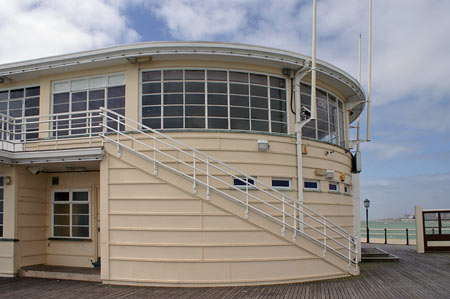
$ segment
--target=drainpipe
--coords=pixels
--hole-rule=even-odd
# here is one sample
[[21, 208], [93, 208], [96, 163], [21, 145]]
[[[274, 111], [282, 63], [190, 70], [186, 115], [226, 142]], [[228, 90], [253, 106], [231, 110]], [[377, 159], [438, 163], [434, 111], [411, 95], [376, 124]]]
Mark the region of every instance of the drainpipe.
[[294, 86], [294, 94], [296, 117], [295, 129], [296, 135], [297, 164], [297, 179], [298, 177], [297, 192], [298, 192], [297, 197], [299, 205], [299, 218], [300, 222], [299, 225], [299, 229], [302, 233], [304, 229], [303, 220], [303, 200], [302, 161], [302, 128], [311, 118], [301, 121], [301, 108], [300, 87], [300, 83], [303, 78], [308, 74], [310, 70], [305, 60], [305, 66], [296, 72], [293, 82]]

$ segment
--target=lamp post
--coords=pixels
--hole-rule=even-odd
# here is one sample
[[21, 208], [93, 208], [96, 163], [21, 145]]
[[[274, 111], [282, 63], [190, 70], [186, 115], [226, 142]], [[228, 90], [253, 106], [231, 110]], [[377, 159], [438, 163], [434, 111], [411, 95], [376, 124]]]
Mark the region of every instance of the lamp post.
[[370, 201], [369, 199], [365, 199], [364, 202], [364, 206], [366, 209], [366, 235], [367, 243], [370, 243], [369, 238], [369, 232], [368, 215], [368, 209], [370, 206]]

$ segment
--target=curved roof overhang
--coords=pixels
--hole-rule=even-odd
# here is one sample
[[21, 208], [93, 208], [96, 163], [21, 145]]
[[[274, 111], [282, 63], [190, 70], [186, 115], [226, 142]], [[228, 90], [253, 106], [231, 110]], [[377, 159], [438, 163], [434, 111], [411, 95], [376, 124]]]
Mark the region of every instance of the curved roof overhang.
[[[214, 42], [172, 42], [150, 42], [116, 46], [102, 49], [86, 51], [31, 60], [0, 65], [0, 81], [10, 80], [14, 81], [31, 79], [41, 76], [66, 72], [84, 70], [114, 65], [127, 64], [129, 58], [151, 57], [153, 61], [173, 59], [197, 59], [231, 61], [238, 62], [260, 64], [281, 68], [297, 70], [305, 66], [311, 66], [311, 57], [288, 51], [250, 45]], [[364, 109], [365, 101], [365, 92], [359, 83], [351, 76], [344, 71], [330, 64], [317, 60], [317, 79], [340, 92], [350, 110], [350, 123], [354, 121]]]

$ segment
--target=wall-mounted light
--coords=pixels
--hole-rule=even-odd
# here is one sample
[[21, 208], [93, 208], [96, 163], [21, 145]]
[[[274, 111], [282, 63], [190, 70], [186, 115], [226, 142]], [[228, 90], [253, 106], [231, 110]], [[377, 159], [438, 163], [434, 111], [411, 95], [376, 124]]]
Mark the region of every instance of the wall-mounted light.
[[12, 180], [10, 176], [7, 176], [3, 177], [3, 183], [6, 185], [10, 185], [12, 182]]
[[269, 147], [269, 142], [266, 140], [259, 140], [258, 139], [257, 144], [258, 151], [262, 151], [264, 152], [268, 151], [270, 146]]

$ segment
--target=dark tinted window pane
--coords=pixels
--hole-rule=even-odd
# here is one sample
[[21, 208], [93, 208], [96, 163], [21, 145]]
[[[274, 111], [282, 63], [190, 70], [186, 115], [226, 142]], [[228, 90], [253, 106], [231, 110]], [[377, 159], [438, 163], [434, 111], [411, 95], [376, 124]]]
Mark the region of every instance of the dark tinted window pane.
[[185, 123], [186, 128], [205, 128], [205, 119], [203, 118], [186, 118]]
[[227, 92], [227, 84], [225, 83], [213, 83], [209, 82], [208, 85], [208, 93], [222, 93], [226, 94]]
[[266, 98], [262, 98], [252, 97], [251, 100], [251, 105], [252, 107], [263, 108], [268, 108], [268, 99]]
[[338, 190], [338, 188], [337, 184], [329, 184], [329, 190], [336, 191]]
[[143, 125], [147, 126], [154, 129], [159, 129], [161, 126], [161, 122], [160, 118], [154, 118], [152, 119], [143, 119]]
[[247, 95], [249, 94], [248, 85], [240, 84], [230, 84], [230, 94], [238, 94]]
[[287, 118], [286, 120], [286, 113], [277, 111], [272, 111], [271, 113], [271, 117], [272, 121], [275, 121], [286, 122]]
[[89, 109], [92, 110], [99, 109], [101, 107], [105, 107], [104, 102], [104, 100], [102, 99], [100, 100], [92, 101], [91, 99], [89, 102]]
[[208, 104], [213, 105], [227, 105], [227, 103], [228, 99], [226, 95], [214, 95], [208, 94]]
[[25, 106], [26, 108], [33, 107], [39, 107], [39, 98], [29, 98], [25, 100]]
[[252, 119], [251, 124], [251, 130], [254, 131], [269, 131], [269, 123], [266, 121], [253, 121]]
[[31, 87], [26, 89], [26, 97], [29, 97], [36, 96], [40, 95], [40, 87]]
[[254, 74], [250, 74], [250, 82], [253, 83], [263, 85], [267, 85], [267, 76], [263, 75]]
[[181, 82], [166, 82], [168, 83], [164, 83], [164, 91], [165, 93], [174, 92], [183, 92], [183, 83]]
[[9, 104], [9, 109], [21, 109], [22, 107], [22, 102], [23, 104], [22, 100], [16, 100], [14, 101], [10, 101]]
[[300, 89], [301, 93], [311, 94], [311, 87], [309, 85], [301, 84]]
[[305, 181], [304, 183], [304, 187], [307, 188], [314, 189], [318, 189], [318, 183], [316, 182], [309, 181]]
[[68, 237], [70, 236], [70, 232], [69, 227], [67, 227], [55, 226], [53, 232], [54, 230], [54, 236], [59, 237]]
[[0, 91], [0, 100], [4, 100], [8, 99], [8, 91]]
[[143, 107], [142, 110], [142, 117], [151, 117], [160, 116], [161, 114], [161, 107], [159, 106], [155, 106], [157, 107]]
[[121, 108], [125, 106], [125, 99], [123, 98], [116, 98], [112, 99], [108, 99], [107, 105], [109, 110], [110, 109]]
[[249, 118], [249, 109], [247, 108], [231, 107], [230, 110], [230, 116], [236, 118]]
[[70, 212], [70, 205], [68, 204], [55, 204], [54, 207], [54, 214], [69, 214]]
[[311, 96], [307, 95], [301, 94], [301, 104], [304, 105], [305, 105], [309, 107], [311, 104]]
[[230, 83], [231, 82], [248, 82], [248, 73], [238, 72], [229, 72]]
[[278, 89], [272, 88], [270, 90], [270, 94], [271, 98], [283, 99], [284, 101], [286, 98], [286, 94], [285, 90]]
[[254, 180], [249, 178], [233, 178], [233, 185], [238, 186], [244, 186], [248, 184], [249, 185], [254, 185]]
[[164, 118], [164, 128], [183, 128], [183, 119], [179, 118]]
[[267, 97], [268, 93], [268, 89], [266, 87], [251, 85], [250, 87], [250, 91], [251, 95], [258, 96]]
[[285, 88], [286, 87], [285, 85], [285, 81], [287, 80], [283, 79], [274, 77], [270, 77], [270, 86], [275, 87]]
[[185, 79], [188, 80], [204, 80], [205, 76], [205, 71], [201, 70], [186, 70], [185, 73]]
[[157, 94], [158, 95], [146, 95], [142, 97], [142, 105], [146, 106], [147, 105], [160, 105], [161, 103], [161, 95]]
[[275, 187], [290, 187], [290, 180], [288, 179], [272, 179], [272, 186]]
[[[75, 225], [89, 225], [89, 215], [73, 215], [72, 218], [72, 224]], [[73, 205], [73, 207], [74, 209], [76, 205]]]
[[72, 236], [75, 237], [89, 237], [89, 227], [72, 227]]
[[89, 91], [89, 98], [90, 100], [99, 99], [103, 99], [104, 97], [104, 91], [102, 88], [101, 90], [97, 90]]
[[163, 112], [164, 110], [164, 116], [182, 116], [183, 114], [183, 107], [181, 106], [165, 106]]
[[275, 122], [271, 122], [272, 132], [277, 133], [287, 133], [287, 124]]
[[86, 101], [87, 97], [87, 92], [75, 92], [77, 93], [72, 93], [72, 102], [75, 102]]
[[205, 114], [205, 107], [203, 106], [186, 106], [185, 109], [185, 115], [188, 116], [204, 116]]
[[228, 107], [209, 106], [208, 106], [208, 116], [214, 116], [223, 117], [227, 117], [228, 115]]
[[244, 106], [248, 107], [249, 103], [249, 98], [244, 96], [230, 96], [230, 105], [233, 106]]
[[326, 100], [327, 99], [327, 95], [326, 92], [325, 92], [321, 90], [317, 89], [316, 92], [316, 94], [317, 98]]
[[185, 103], [188, 104], [204, 104], [204, 94], [186, 94], [185, 97]]
[[324, 131], [328, 131], [328, 122], [320, 120], [317, 120], [318, 127], [319, 129]]
[[88, 201], [88, 192], [82, 191], [78, 192], [77, 190], [77, 192], [73, 192], [73, 201]]
[[125, 96], [125, 86], [118, 86], [116, 87], [112, 87], [108, 88], [108, 98], [115, 97], [121, 97]]
[[[70, 216], [68, 215], [54, 215], [53, 219], [54, 223], [54, 225], [69, 225], [70, 223]], [[55, 206], [57, 206], [56, 204]], [[69, 206], [68, 204], [67, 206]]]
[[228, 119], [212, 118], [208, 118], [208, 128], [213, 129], [228, 129]]
[[18, 89], [14, 90], [11, 90], [10, 93], [10, 99], [19, 98], [25, 97], [24, 96], [24, 89]]
[[186, 82], [185, 85], [186, 92], [205, 92], [205, 83], [201, 82]]
[[161, 79], [161, 72], [159, 71], [147, 71], [142, 73], [142, 80], [143, 82], [154, 81], [160, 81]]
[[54, 200], [57, 201], [69, 201], [69, 192], [55, 192], [54, 195]]
[[87, 106], [86, 102], [73, 102], [71, 106], [72, 106], [72, 111], [85, 111], [87, 107]]
[[159, 83], [146, 83], [148, 84], [143, 84], [142, 88], [142, 92], [143, 94], [154, 93], [160, 93], [161, 91], [161, 84]]
[[183, 78], [183, 71], [181, 70], [166, 70], [162, 72], [164, 73], [163, 74], [164, 80], [182, 80]]
[[183, 95], [181, 94], [165, 94], [164, 97], [164, 104], [183, 104]]
[[69, 102], [69, 93], [62, 93], [58, 94], [54, 94], [53, 99], [53, 103], [56, 104], [66, 103]]
[[227, 79], [227, 72], [225, 71], [220, 71], [208, 70], [207, 73], [207, 77], [208, 81], [226, 81]]
[[258, 109], [252, 109], [251, 112], [251, 118], [254, 119], [262, 119], [267, 120], [268, 118], [268, 110]]
[[249, 121], [247, 120], [235, 119], [231, 119], [231, 129], [245, 130], [249, 130], [250, 128]]

